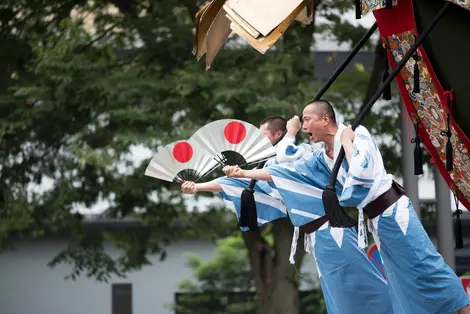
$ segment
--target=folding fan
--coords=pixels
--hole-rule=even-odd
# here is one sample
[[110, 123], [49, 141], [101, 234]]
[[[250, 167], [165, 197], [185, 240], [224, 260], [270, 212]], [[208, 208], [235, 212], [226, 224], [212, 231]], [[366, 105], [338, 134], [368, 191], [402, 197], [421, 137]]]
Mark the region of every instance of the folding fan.
[[264, 133], [259, 129], [251, 124], [243, 121], [231, 119], [222, 119], [210, 123], [202, 127], [191, 136], [190, 141], [195, 145], [197, 150], [227, 165], [237, 165], [241, 166], [268, 159], [269, 158], [275, 156], [276, 150]]
[[170, 182], [177, 182], [181, 183], [185, 181], [196, 181], [216, 168], [221, 164], [218, 161], [196, 149], [194, 144], [189, 140], [180, 140], [167, 145], [159, 149], [146, 168], [145, 175]]

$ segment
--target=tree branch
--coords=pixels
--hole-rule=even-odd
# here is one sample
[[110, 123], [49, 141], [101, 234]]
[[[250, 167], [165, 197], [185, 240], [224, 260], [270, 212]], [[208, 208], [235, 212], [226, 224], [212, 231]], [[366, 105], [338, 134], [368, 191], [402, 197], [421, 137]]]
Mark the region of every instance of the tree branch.
[[114, 24], [106, 30], [99, 36], [94, 39], [87, 44], [77, 49], [76, 53], [80, 54], [81, 53], [88, 49], [95, 43], [102, 39], [111, 31], [116, 27], [117, 27], [119, 23], [116, 23]]

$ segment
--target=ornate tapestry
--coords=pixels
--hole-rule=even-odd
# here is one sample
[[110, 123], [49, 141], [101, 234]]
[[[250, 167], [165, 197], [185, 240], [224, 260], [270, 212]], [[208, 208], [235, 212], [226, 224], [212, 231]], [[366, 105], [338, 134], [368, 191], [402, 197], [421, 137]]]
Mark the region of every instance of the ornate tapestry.
[[[452, 93], [450, 89], [446, 91], [441, 85], [422, 46], [417, 49], [418, 59], [410, 58], [396, 79], [402, 97], [411, 119], [417, 127], [419, 135], [422, 139], [423, 143], [432, 156], [441, 174], [451, 189], [466, 208], [470, 210], [470, 156], [469, 152], [470, 142], [454, 120], [450, 110], [452, 103]], [[400, 4], [392, 9], [374, 11], [383, 44], [387, 52], [387, 58], [393, 70], [411, 47], [418, 36], [414, 19], [413, 7], [411, 0], [400, 0]], [[449, 172], [445, 169], [446, 157], [446, 146], [448, 139], [446, 132], [448, 128], [448, 118], [450, 122], [451, 141], [453, 149], [453, 170]], [[414, 66], [417, 61], [419, 71], [419, 93], [414, 93]]]

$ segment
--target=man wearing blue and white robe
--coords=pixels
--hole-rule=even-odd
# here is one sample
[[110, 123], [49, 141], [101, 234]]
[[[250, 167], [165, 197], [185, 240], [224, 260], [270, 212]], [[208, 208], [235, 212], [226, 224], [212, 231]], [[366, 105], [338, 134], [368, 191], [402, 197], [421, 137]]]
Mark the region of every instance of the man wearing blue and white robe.
[[[281, 196], [272, 182], [261, 181], [257, 181], [254, 188], [254, 197], [256, 203], [258, 226], [262, 225], [280, 218], [288, 218], [286, 209]], [[227, 207], [235, 210], [238, 220], [240, 215], [241, 201], [241, 196], [242, 192], [248, 185], [251, 180], [244, 178], [229, 178], [225, 176], [214, 180], [220, 185], [223, 190], [220, 194], [224, 200]], [[292, 150], [291, 139], [283, 139], [277, 144], [276, 151], [276, 156], [266, 161], [264, 168], [274, 165], [290, 162], [302, 158], [307, 158], [313, 154], [313, 148], [311, 145], [303, 144], [295, 147], [295, 152]], [[249, 229], [246, 227], [241, 227], [242, 232]], [[295, 254], [295, 249], [292, 250], [291, 255]]]
[[[182, 184], [182, 191], [186, 194], [192, 194], [203, 191], [210, 192], [220, 193], [227, 207], [233, 209], [236, 214], [237, 220], [239, 220], [240, 214], [241, 193], [248, 185], [250, 180], [241, 178], [240, 179], [234, 178], [221, 177], [211, 181], [202, 183], [186, 182]], [[286, 208], [279, 196], [276, 190], [271, 187], [267, 182], [260, 182], [255, 183], [254, 190], [255, 203], [256, 201], [258, 226], [262, 225], [280, 218], [287, 218]], [[260, 129], [266, 136], [273, 145], [282, 136], [286, 129], [286, 125], [287, 121], [282, 117], [278, 116], [271, 116], [263, 120], [260, 124]], [[273, 163], [278, 163], [275, 156], [265, 162], [265, 166], [269, 165]], [[249, 228], [241, 227], [241, 231], [245, 231]]]
[[[458, 277], [446, 263], [434, 247], [415, 212], [412, 203], [405, 194], [380, 215], [368, 221], [368, 226], [373, 235], [381, 255], [390, 291], [395, 313], [431, 314], [462, 313], [469, 313], [469, 300]], [[335, 159], [338, 154], [342, 143], [345, 148], [346, 156], [338, 178], [343, 186], [340, 198], [340, 205], [350, 207], [357, 207], [361, 218], [358, 227], [366, 233], [361, 209], [392, 187], [392, 176], [386, 172], [380, 152], [377, 145], [366, 128], [359, 126], [354, 132], [349, 128], [342, 126], [338, 131], [335, 140]], [[359, 241], [361, 248], [366, 245], [366, 237]]]
[[[306, 250], [312, 253], [315, 258], [326, 305], [329, 314], [384, 313], [393, 313], [387, 283], [379, 272], [368, 259], [364, 251], [357, 247], [357, 234], [354, 229], [331, 228], [327, 222], [315, 232], [306, 235]], [[277, 156], [286, 156], [285, 160], [301, 158], [295, 161], [272, 164], [260, 170], [240, 170], [240, 177], [259, 178], [251, 175], [267, 171], [272, 182], [286, 205], [291, 221], [295, 227], [294, 242], [296, 241], [300, 227], [324, 215], [324, 211], [321, 196], [323, 187], [328, 184], [329, 176], [331, 172], [322, 158], [322, 150], [314, 151], [302, 158], [304, 146], [295, 146], [295, 137], [286, 136], [278, 147]], [[231, 169], [225, 169], [229, 175], [233, 174]], [[295, 245], [291, 250], [295, 252]], [[291, 263], [293, 257], [291, 252]]]
[[[254, 195], [257, 211], [258, 226], [274, 221], [274, 220], [287, 217], [286, 207], [282, 201], [277, 196], [277, 191], [274, 189], [266, 182], [256, 182], [254, 189]], [[215, 180], [221, 186], [222, 190], [220, 194], [223, 199], [226, 206], [235, 211], [238, 221], [240, 217], [241, 201], [242, 191], [247, 187], [250, 181], [249, 179], [221, 177]], [[243, 231], [248, 230], [248, 227], [239, 227]]]

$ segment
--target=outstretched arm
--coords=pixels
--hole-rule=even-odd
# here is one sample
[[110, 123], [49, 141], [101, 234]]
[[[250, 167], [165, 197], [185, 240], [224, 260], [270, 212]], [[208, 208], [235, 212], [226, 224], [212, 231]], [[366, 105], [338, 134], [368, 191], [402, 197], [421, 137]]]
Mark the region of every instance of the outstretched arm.
[[218, 179], [203, 183], [196, 183], [189, 181], [184, 182], [181, 187], [182, 190], [184, 194], [194, 194], [198, 192], [222, 192], [223, 190], [221, 186], [217, 181], [217, 180]]
[[227, 166], [223, 168], [224, 173], [229, 177], [238, 178], [245, 178], [257, 180], [262, 181], [273, 181], [271, 176], [269, 172], [265, 169], [244, 170], [240, 168], [237, 166]]

